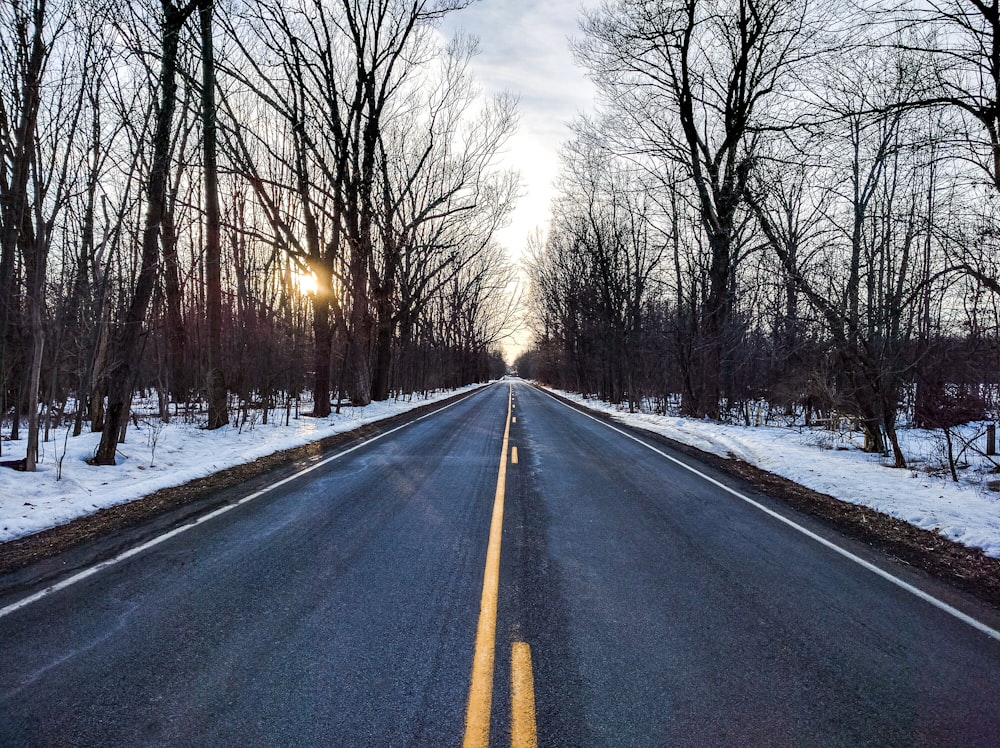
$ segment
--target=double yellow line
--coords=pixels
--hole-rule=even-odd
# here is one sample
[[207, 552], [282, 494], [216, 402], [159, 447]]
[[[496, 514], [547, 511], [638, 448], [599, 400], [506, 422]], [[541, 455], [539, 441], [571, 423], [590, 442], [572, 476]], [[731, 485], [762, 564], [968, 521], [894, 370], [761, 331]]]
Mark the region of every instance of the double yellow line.
[[[487, 748], [489, 741], [494, 667], [500, 558], [506, 477], [513, 406], [512, 385], [508, 393], [508, 407], [490, 528], [482, 593], [465, 724], [464, 748]], [[533, 748], [537, 745], [533, 682], [530, 649], [527, 643], [515, 642], [512, 648], [511, 675], [511, 743], [516, 748]]]

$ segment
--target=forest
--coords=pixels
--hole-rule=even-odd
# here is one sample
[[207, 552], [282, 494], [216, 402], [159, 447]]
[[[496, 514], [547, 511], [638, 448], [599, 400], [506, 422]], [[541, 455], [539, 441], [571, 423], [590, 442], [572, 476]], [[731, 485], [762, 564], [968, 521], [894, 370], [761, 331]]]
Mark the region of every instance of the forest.
[[101, 433], [93, 465], [112, 465], [128, 429], [135, 396], [157, 401], [160, 419], [195, 418], [211, 430], [225, 425], [244, 409], [286, 410], [306, 392], [318, 418], [348, 402], [361, 405], [398, 395], [482, 381], [505, 371], [498, 343], [511, 327], [515, 309], [509, 289], [516, 271], [493, 235], [506, 221], [518, 189], [518, 175], [498, 166], [496, 158], [518, 123], [514, 96], [483, 97], [469, 73], [476, 42], [468, 38], [444, 39], [438, 21], [470, 0], [94, 0], [1, 0], [0, 14], [0, 431], [16, 441], [26, 428], [27, 455], [16, 467], [32, 471], [52, 427]]
[[849, 423], [863, 434], [865, 449], [908, 464], [895, 430], [902, 425], [947, 430], [997, 414], [999, 357], [1000, 13], [996, 0], [614, 0], [583, 6], [572, 52], [600, 92], [594, 111], [573, 121], [547, 229], [531, 237], [520, 269], [496, 239], [519, 195], [518, 175], [501, 164], [518, 119], [515, 95], [483, 96], [470, 73], [477, 42], [438, 33], [439, 22], [474, 0], [1, 0], [0, 23], [0, 440], [27, 437], [26, 471], [56, 426], [102, 433], [93, 464], [114, 465], [136, 396], [155, 401], [160, 419], [187, 418], [215, 430], [252, 408], [268, 414], [307, 400], [320, 418], [341, 407], [488, 379], [504, 372], [500, 343], [519, 323], [516, 287], [523, 272], [533, 342], [515, 363], [521, 375], [629, 407], [735, 423]]
[[808, 0], [643, 0], [605, 3], [584, 12], [573, 53], [600, 91], [596, 113], [578, 118], [562, 154], [562, 171], [549, 231], [532, 239], [527, 266], [534, 345], [517, 360], [518, 373], [627, 407], [749, 425], [771, 423], [815, 425], [846, 420], [863, 435], [866, 451], [886, 453], [898, 468], [908, 464], [896, 434], [900, 425], [945, 430], [997, 414], [1000, 356], [1000, 223], [997, 209], [1000, 187], [1000, 14], [996, 0], [836, 1]]

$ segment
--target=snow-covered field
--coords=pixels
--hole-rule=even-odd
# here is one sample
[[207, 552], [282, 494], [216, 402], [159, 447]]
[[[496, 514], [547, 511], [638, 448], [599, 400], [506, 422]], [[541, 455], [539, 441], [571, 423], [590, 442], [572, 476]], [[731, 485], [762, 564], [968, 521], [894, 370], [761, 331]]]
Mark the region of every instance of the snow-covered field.
[[[100, 509], [130, 501], [165, 487], [174, 486], [266, 455], [360, 427], [479, 386], [474, 385], [460, 390], [436, 392], [427, 397], [375, 403], [363, 408], [342, 407], [341, 414], [322, 419], [292, 416], [285, 427], [285, 411], [273, 412], [267, 425], [247, 423], [240, 428], [234, 425], [211, 432], [177, 419], [166, 425], [153, 416], [139, 421], [139, 426], [130, 425], [124, 444], [120, 445], [116, 467], [95, 467], [85, 463], [95, 452], [101, 434], [88, 433], [66, 439], [66, 429], [52, 430], [53, 440], [42, 444], [38, 470], [31, 474], [0, 467], [0, 543], [68, 522]], [[26, 440], [3, 442], [2, 462], [25, 457]], [[61, 479], [57, 479], [61, 459]]]
[[[641, 413], [630, 414], [614, 406], [563, 392], [563, 396], [612, 415], [616, 419], [721, 456], [733, 456], [837, 498], [871, 507], [1000, 558], [1000, 493], [988, 490], [990, 462], [967, 451], [969, 466], [961, 471], [958, 485], [949, 478], [941, 434], [908, 428], [900, 431], [903, 448], [913, 467], [904, 471], [889, 467], [884, 457], [863, 453], [859, 447], [860, 435], [814, 428], [765, 426], [749, 427]], [[53, 431], [54, 439], [44, 444], [38, 472], [33, 475], [0, 468], [0, 543], [70, 521], [76, 517], [282, 450], [361, 426], [455, 394], [449, 391], [437, 393], [428, 398], [371, 404], [364, 408], [347, 407], [329, 419], [293, 418], [285, 427], [283, 413], [273, 413], [270, 424], [226, 428], [212, 432], [176, 420], [166, 426], [154, 418], [143, 419], [138, 428], [131, 425], [126, 443], [121, 447], [117, 467], [92, 467], [84, 461], [94, 453], [100, 435], [88, 433], [66, 440], [64, 430]], [[4, 442], [2, 461], [24, 457], [25, 442]], [[966, 427], [964, 435], [969, 440], [982, 425]], [[61, 457], [61, 479], [56, 480]]]
[[[719, 456], [733, 456], [772, 473], [781, 475], [809, 488], [855, 504], [864, 505], [983, 551], [992, 557], [1000, 557], [1000, 493], [989, 490], [987, 484], [999, 476], [988, 474], [993, 464], [980, 455], [967, 451], [968, 466], [959, 471], [959, 483], [953, 483], [948, 470], [943, 434], [917, 429], [900, 429], [900, 444], [912, 467], [904, 470], [893, 468], [885, 457], [865, 453], [859, 448], [863, 440], [859, 433], [835, 432], [820, 428], [722, 425], [715, 422], [642, 413], [628, 413], [625, 409], [570, 393], [558, 392], [562, 396], [613, 416], [615, 420], [656, 433]], [[961, 435], [968, 440], [984, 429], [981, 423], [961, 428]]]

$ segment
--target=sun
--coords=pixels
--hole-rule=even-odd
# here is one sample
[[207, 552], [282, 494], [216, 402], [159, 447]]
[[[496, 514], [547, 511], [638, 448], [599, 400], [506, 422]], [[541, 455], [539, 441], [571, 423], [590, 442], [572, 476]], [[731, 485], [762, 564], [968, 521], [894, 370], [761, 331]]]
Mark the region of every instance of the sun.
[[293, 282], [301, 294], [315, 296], [318, 290], [318, 281], [314, 273], [308, 272], [305, 273], [297, 272], [293, 275]]

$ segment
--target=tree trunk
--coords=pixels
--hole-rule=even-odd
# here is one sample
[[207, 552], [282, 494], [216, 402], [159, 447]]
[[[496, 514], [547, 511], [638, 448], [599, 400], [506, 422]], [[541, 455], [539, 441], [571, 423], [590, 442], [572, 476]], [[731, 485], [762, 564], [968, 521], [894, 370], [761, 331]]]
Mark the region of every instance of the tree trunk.
[[393, 324], [391, 302], [387, 300], [379, 303], [374, 356], [374, 368], [372, 378], [371, 398], [375, 401], [384, 401], [389, 399], [391, 379], [392, 357], [392, 347], [395, 325]]
[[[24, 248], [26, 272], [28, 287], [26, 296], [27, 314], [31, 344], [31, 354], [27, 386], [28, 432], [25, 471], [35, 472], [39, 450], [39, 407], [40, 380], [45, 344], [43, 317], [45, 282], [47, 266], [48, 243], [44, 226], [38, 226], [33, 229], [27, 226], [20, 238]], [[41, 73], [40, 68], [29, 73], [36, 85], [40, 83]], [[40, 35], [41, 16], [36, 18], [36, 29]], [[29, 153], [34, 154], [35, 149], [32, 143]]]
[[10, 433], [10, 437], [12, 441], [18, 441], [20, 437], [20, 426], [22, 411], [21, 409], [24, 395], [23, 388], [18, 388], [13, 392], [12, 409], [12, 423]]
[[89, 398], [88, 411], [91, 421], [91, 433], [103, 431], [105, 414], [104, 401], [104, 395], [106, 387], [105, 378], [107, 369], [110, 341], [110, 323], [108, 318], [109, 312], [106, 286], [108, 282], [105, 278], [105, 287], [102, 291], [101, 311], [98, 322], [97, 337], [94, 348], [93, 358], [88, 376], [88, 385], [87, 394]]
[[173, 115], [176, 102], [177, 85], [176, 81], [179, 34], [184, 22], [196, 6], [192, 3], [180, 9], [163, 0], [162, 49], [160, 79], [161, 92], [153, 139], [153, 155], [147, 193], [147, 206], [142, 237], [139, 275], [115, 349], [115, 354], [108, 372], [108, 407], [100, 442], [93, 460], [95, 465], [115, 465], [119, 437], [127, 424], [145, 319], [157, 278], [159, 254], [159, 232], [166, 208]]
[[[371, 383], [372, 379], [371, 362], [372, 322], [370, 308], [367, 261], [371, 250], [363, 247], [361, 251], [355, 251], [350, 262], [352, 287], [352, 296], [348, 353], [349, 362], [348, 387], [352, 403], [361, 406], [368, 405], [371, 401]], [[364, 240], [355, 244], [365, 244]]]
[[39, 451], [39, 424], [38, 407], [42, 361], [44, 350], [44, 332], [42, 324], [41, 305], [41, 299], [33, 299], [30, 303], [31, 335], [33, 341], [28, 393], [28, 436], [25, 463], [25, 470], [29, 472], [35, 472]]
[[189, 391], [190, 383], [186, 368], [186, 342], [182, 311], [183, 304], [177, 248], [176, 228], [172, 210], [168, 210], [164, 216], [161, 235], [164, 265], [164, 291], [166, 310], [166, 319], [168, 388], [175, 402], [187, 402], [190, 396]]
[[208, 429], [213, 430], [228, 424], [227, 396], [222, 366], [221, 215], [219, 200], [217, 150], [214, 53], [212, 35], [212, 19], [214, 0], [200, 0], [199, 13], [201, 38], [202, 72], [201, 108], [203, 132], [204, 173], [206, 237], [205, 252], [206, 293], [208, 337]]
[[891, 448], [894, 460], [894, 467], [899, 468], [907, 468], [907, 462], [904, 454], [901, 448], [896, 430], [897, 408], [897, 399], [893, 394], [883, 393], [881, 400], [882, 420]]
[[[0, 386], [5, 393], [8, 388], [23, 389], [15, 375], [9, 384], [6, 377], [16, 369], [8, 362], [24, 350], [21, 342], [14, 343], [12, 331], [20, 315], [16, 282], [17, 247], [33, 249], [32, 243], [25, 241], [24, 230], [30, 226], [30, 177], [36, 150], [36, 128], [42, 88], [42, 78], [46, 55], [46, 45], [42, 37], [46, 2], [38, 0], [29, 11], [14, 6], [15, 22], [24, 24], [24, 34], [31, 23], [31, 36], [17, 45], [24, 66], [16, 103], [18, 115], [16, 125], [10, 129], [11, 122], [5, 122], [5, 130], [12, 137], [4, 146], [3, 157], [9, 164], [0, 182], [0, 213], [2, 228], [0, 232]], [[16, 411], [10, 438], [15, 439], [19, 424]], [[33, 346], [33, 358], [38, 345], [36, 340]], [[4, 111], [3, 119], [14, 113]], [[15, 397], [15, 412], [20, 397]], [[35, 363], [32, 359], [29, 378]], [[7, 348], [15, 348], [14, 356]]]
[[348, 388], [352, 403], [359, 406], [368, 405], [371, 401], [371, 373], [369, 344], [371, 336], [371, 323], [360, 313], [355, 316], [352, 312], [352, 332], [349, 341], [349, 369]]
[[314, 407], [312, 415], [319, 418], [324, 418], [330, 415], [331, 411], [330, 393], [331, 383], [332, 329], [330, 322], [330, 309], [329, 296], [325, 293], [317, 292], [313, 298], [314, 364]]

